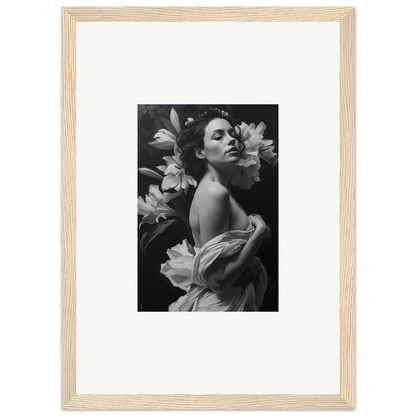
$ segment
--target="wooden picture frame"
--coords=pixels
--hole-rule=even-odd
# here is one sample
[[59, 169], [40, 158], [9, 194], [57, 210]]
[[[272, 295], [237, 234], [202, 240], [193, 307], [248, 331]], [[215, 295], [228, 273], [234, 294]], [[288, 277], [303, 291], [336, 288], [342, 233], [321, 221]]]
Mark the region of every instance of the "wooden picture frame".
[[[355, 93], [354, 64], [354, 7], [315, 7], [293, 8], [280, 7], [250, 8], [229, 7], [219, 8], [134, 8], [62, 8], [62, 226], [62, 409], [350, 409], [355, 407], [355, 381], [354, 332], [355, 308], [354, 295], [355, 235], [354, 118]], [[262, 395], [241, 394], [229, 395], [158, 395], [140, 394], [134, 395], [76, 394], [76, 95], [76, 22], [117, 22], [172, 22], [185, 21], [200, 22], [204, 21], [269, 22], [340, 22], [340, 179], [339, 183], [340, 201], [340, 263], [339, 268], [340, 290], [339, 304], [340, 352], [340, 395], [294, 395], [290, 394]]]

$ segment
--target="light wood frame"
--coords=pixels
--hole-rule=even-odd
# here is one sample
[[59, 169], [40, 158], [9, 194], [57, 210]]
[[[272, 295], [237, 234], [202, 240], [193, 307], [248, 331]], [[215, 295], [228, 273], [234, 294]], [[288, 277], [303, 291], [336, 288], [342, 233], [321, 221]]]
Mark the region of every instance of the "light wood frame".
[[[62, 249], [62, 333], [61, 337], [62, 357], [62, 408], [67, 409], [352, 409], [355, 405], [355, 294], [354, 280], [355, 270], [355, 143], [354, 119], [355, 97], [354, 51], [354, 7], [301, 7], [297, 8], [275, 7], [235, 7], [213, 8], [202, 7], [190, 8], [173, 7], [163, 8], [123, 8], [62, 8], [62, 153], [61, 158], [62, 180], [62, 231], [61, 235]], [[90, 22], [94, 21], [145, 21], [149, 22], [200, 21], [231, 21], [246, 22], [257, 21], [290, 22], [322, 22], [335, 21], [340, 22], [340, 263], [340, 395], [334, 395], [140, 395], [94, 395], [76, 394], [76, 170], [76, 22]]]

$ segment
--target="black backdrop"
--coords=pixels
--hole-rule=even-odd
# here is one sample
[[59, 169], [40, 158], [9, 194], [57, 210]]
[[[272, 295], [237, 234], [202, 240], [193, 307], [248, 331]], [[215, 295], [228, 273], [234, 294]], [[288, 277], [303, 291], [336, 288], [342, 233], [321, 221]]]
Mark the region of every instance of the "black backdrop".
[[[156, 166], [165, 164], [163, 156], [172, 155], [172, 150], [164, 151], [153, 147], [149, 145], [158, 129], [163, 128], [158, 116], [170, 119], [170, 112], [173, 107], [178, 114], [182, 127], [187, 118], [193, 116], [195, 112], [209, 106], [213, 106], [226, 111], [239, 123], [243, 121], [248, 124], [263, 121], [267, 127], [264, 133], [264, 139], [273, 140], [276, 146], [274, 151], [278, 153], [278, 105], [138, 105], [138, 168], [146, 167], [163, 174], [157, 170]], [[255, 213], [261, 215], [271, 230], [272, 237], [264, 243], [256, 254], [261, 260], [269, 274], [269, 285], [261, 311], [278, 311], [278, 300], [279, 296], [278, 283], [278, 164], [274, 169], [263, 160], [260, 172], [261, 181], [254, 184], [250, 190], [243, 190], [238, 187], [232, 187], [232, 194], [245, 210], [247, 214]], [[181, 289], [173, 287], [169, 280], [160, 273], [160, 267], [168, 258], [165, 250], [179, 243], [185, 238], [193, 245], [192, 238], [181, 222], [175, 222], [150, 243], [145, 254], [138, 248], [138, 311], [167, 311], [169, 304], [185, 293]], [[150, 183], [160, 185], [161, 181], [138, 173], [138, 195], [143, 197], [147, 194]], [[138, 238], [152, 226], [145, 223], [138, 232]], [[189, 188], [187, 196], [188, 204], [192, 201], [192, 187]], [[138, 222], [143, 218], [139, 216]]]

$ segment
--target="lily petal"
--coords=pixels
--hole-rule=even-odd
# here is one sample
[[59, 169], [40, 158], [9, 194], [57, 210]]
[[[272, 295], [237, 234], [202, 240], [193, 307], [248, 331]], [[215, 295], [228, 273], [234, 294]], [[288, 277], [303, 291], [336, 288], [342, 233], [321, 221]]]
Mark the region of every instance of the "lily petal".
[[271, 152], [264, 152], [260, 154], [261, 158], [263, 159], [273, 167], [278, 163], [278, 157], [276, 153], [269, 151]]
[[154, 138], [164, 138], [165, 140], [170, 139], [174, 141], [176, 141], [176, 136], [172, 133], [169, 131], [165, 129], [160, 129], [155, 133]]
[[168, 202], [182, 194], [182, 188], [180, 191], [176, 192], [164, 192], [163, 196], [166, 203], [168, 203]]
[[160, 139], [156, 139], [158, 140], [148, 143], [152, 146], [158, 149], [163, 150], [169, 150], [173, 149], [174, 145], [174, 143], [172, 143], [166, 140]]
[[261, 147], [267, 147], [273, 144], [273, 140], [262, 140], [262, 141], [263, 146]]
[[[174, 189], [178, 191], [180, 188], [180, 178], [174, 175], [167, 175], [169, 176], [165, 176], [162, 183], [162, 188], [163, 190]], [[179, 189], [175, 189], [178, 187], [179, 184]]]
[[161, 198], [162, 200], [163, 196], [159, 189], [159, 186], [155, 185], [150, 185], [149, 188], [149, 195], [153, 196], [160, 200]]
[[173, 155], [173, 159], [177, 165], [181, 167], [183, 166], [182, 163], [182, 159], [181, 161], [179, 154], [180, 156], [180, 153], [176, 153]]
[[254, 131], [254, 133], [259, 134], [263, 134], [266, 128], [266, 125], [261, 121], [257, 126]]
[[179, 256], [188, 257], [192, 257], [196, 254], [195, 253], [193, 249], [187, 241], [186, 239], [180, 243], [173, 247], [167, 250], [167, 254], [171, 259], [181, 257]]
[[139, 168], [139, 172], [147, 176], [162, 180], [163, 180], [163, 176], [152, 170], [148, 168]]
[[243, 139], [246, 139], [246, 134], [248, 130], [248, 126], [245, 122], [241, 122], [241, 124], [239, 126], [241, 130], [241, 134], [243, 137]]
[[189, 187], [189, 183], [185, 180], [187, 179], [182, 178], [181, 183], [181, 188], [184, 189], [185, 194], [186, 194]]
[[139, 196], [137, 200], [138, 209], [138, 213], [141, 215], [146, 216], [150, 214], [153, 210], [154, 208], [149, 204], [144, 201], [142, 197]]
[[[166, 168], [167, 170], [167, 165], [159, 165], [161, 166], [157, 166], [156, 168], [163, 172], [165, 172]], [[162, 178], [163, 180], [163, 177]]]
[[185, 174], [184, 176], [187, 182], [192, 186], [197, 186], [197, 182], [192, 176], [188, 175]]
[[173, 164], [176, 163], [172, 156], [165, 156], [162, 158], [166, 161], [167, 165]]
[[157, 133], [153, 136], [156, 140], [148, 144], [152, 145], [152, 146], [162, 150], [169, 150], [173, 149], [176, 143], [176, 136], [167, 130], [165, 129], [161, 129], [157, 131]]
[[146, 203], [152, 206], [154, 210], [157, 207], [158, 203], [157, 198], [154, 197], [149, 194], [148, 193], [145, 197], [145, 199]]
[[177, 113], [173, 107], [172, 107], [170, 115], [170, 120], [173, 125], [178, 133], [181, 131], [179, 118]]
[[166, 175], [173, 174], [171, 175], [176, 175], [180, 173], [182, 171], [174, 164], [170, 164], [166, 169], [164, 173]]

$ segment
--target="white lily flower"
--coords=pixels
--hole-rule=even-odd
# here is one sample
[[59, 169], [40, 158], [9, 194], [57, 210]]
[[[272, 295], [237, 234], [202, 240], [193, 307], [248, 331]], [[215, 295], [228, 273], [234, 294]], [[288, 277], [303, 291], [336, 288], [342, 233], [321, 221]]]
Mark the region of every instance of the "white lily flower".
[[156, 172], [151, 169], [147, 168], [138, 168], [139, 172], [147, 176], [162, 180], [163, 180], [163, 176]]
[[157, 185], [150, 185], [148, 194], [146, 195], [145, 199], [139, 196], [137, 201], [138, 205], [138, 214], [143, 215], [143, 219], [140, 224], [141, 225], [147, 223], [152, 224], [159, 223], [160, 218], [166, 219], [166, 216], [180, 217], [180, 214], [175, 210], [171, 208], [167, 205], [165, 200]]
[[274, 148], [272, 140], [263, 140], [263, 134], [267, 126], [262, 122], [258, 123], [257, 128], [254, 123], [247, 125], [246, 123], [242, 122], [240, 126], [245, 147], [245, 151], [243, 153], [254, 156], [258, 156], [263, 159], [268, 163], [274, 167], [277, 163], [277, 154], [273, 152]]
[[176, 136], [172, 133], [165, 129], [159, 129], [153, 138], [157, 139], [153, 142], [148, 143], [158, 149], [165, 150], [169, 150], [174, 148], [176, 143]]
[[168, 255], [171, 260], [176, 259], [183, 256], [187, 257], [191, 257], [195, 256], [195, 252], [194, 248], [190, 245], [188, 241], [186, 239], [179, 243], [175, 246], [167, 250]]
[[277, 163], [277, 154], [273, 153], [274, 148], [272, 140], [264, 140], [263, 136], [266, 126], [262, 121], [256, 126], [253, 122], [249, 125], [243, 122], [239, 126], [244, 144], [244, 150], [242, 153], [239, 161], [233, 169], [231, 173], [231, 185], [238, 186], [243, 189], [250, 189], [254, 183], [260, 181], [259, 172], [261, 166], [260, 157], [268, 163], [274, 167]]
[[165, 176], [163, 180], [161, 185], [163, 190], [168, 190], [172, 189], [176, 191], [175, 195], [167, 196], [169, 200], [181, 194], [183, 189], [186, 195], [189, 186], [196, 186], [197, 184], [196, 180], [191, 176], [186, 174], [181, 160], [179, 156], [179, 152], [175, 146], [175, 154], [172, 156], [167, 156], [163, 157], [167, 164], [165, 165], [157, 166], [157, 170], [158, 169], [163, 172]]
[[171, 282], [175, 286], [187, 291], [192, 283], [192, 268], [193, 270], [195, 252], [194, 250], [187, 240], [183, 240], [182, 244], [179, 244], [167, 250], [169, 260], [161, 265], [161, 273], [165, 275]]

